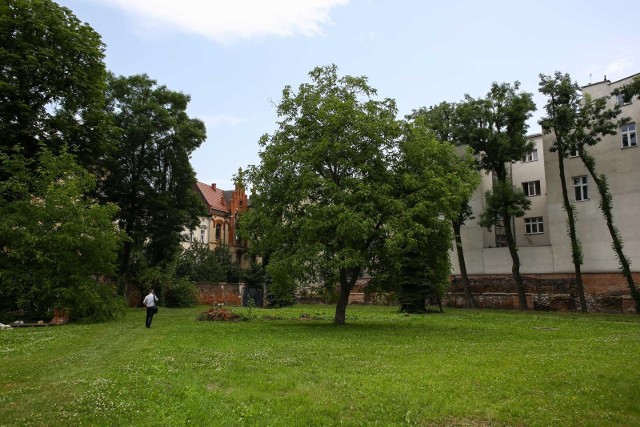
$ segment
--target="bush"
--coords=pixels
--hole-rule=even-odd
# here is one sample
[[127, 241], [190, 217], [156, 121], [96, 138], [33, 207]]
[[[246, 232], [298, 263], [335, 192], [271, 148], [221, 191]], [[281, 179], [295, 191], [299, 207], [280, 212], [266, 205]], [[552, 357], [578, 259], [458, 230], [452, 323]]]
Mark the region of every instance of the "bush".
[[101, 322], [115, 319], [124, 315], [126, 304], [124, 298], [116, 294], [114, 286], [93, 281], [88, 281], [74, 288], [67, 293], [65, 307], [60, 308], [69, 308], [70, 320], [79, 320], [87, 322]]
[[168, 285], [164, 286], [162, 290], [164, 299], [163, 304], [167, 307], [192, 307], [198, 302], [198, 292], [196, 284], [184, 278], [181, 279], [177, 279]]
[[227, 309], [223, 308], [216, 308], [214, 307], [200, 314], [197, 319], [203, 321], [235, 321], [246, 320], [245, 316], [231, 311]]

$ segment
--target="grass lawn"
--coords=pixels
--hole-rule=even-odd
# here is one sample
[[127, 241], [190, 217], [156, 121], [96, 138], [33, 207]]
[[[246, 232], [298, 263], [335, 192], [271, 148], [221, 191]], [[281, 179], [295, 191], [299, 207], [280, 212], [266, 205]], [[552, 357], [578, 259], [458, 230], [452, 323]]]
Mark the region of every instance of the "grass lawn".
[[[144, 327], [144, 310], [131, 308], [123, 319], [103, 324], [24, 328], [0, 332], [0, 426], [46, 425], [51, 426], [107, 425], [320, 426], [347, 425], [414, 426], [640, 426], [640, 316], [531, 313], [447, 309], [444, 314], [403, 315], [394, 307], [349, 306], [345, 327], [332, 325], [334, 306], [299, 306], [278, 310], [253, 309], [255, 320], [238, 322], [206, 322], [194, 320], [207, 306], [188, 309], [160, 309], [150, 330]], [[301, 313], [308, 313], [313, 319], [300, 320]]]

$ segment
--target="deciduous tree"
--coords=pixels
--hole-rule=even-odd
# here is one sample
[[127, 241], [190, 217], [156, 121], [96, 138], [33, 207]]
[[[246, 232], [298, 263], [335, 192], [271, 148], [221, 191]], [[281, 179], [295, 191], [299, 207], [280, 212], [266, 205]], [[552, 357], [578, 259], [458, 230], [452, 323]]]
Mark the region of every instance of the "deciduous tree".
[[[0, 191], [11, 185], [12, 194], [20, 194], [19, 198], [1, 206], [0, 225], [0, 239], [3, 243], [0, 264], [0, 311], [17, 311], [28, 317], [44, 317], [54, 308], [69, 308], [72, 317], [105, 320], [117, 315], [121, 306], [114, 298], [114, 292], [108, 285], [99, 283], [95, 278], [113, 273], [120, 237], [112, 220], [117, 210], [114, 204], [102, 205], [86, 195], [94, 188], [95, 178], [75, 163], [73, 156], [64, 152], [55, 156], [44, 148], [33, 162], [36, 166], [26, 165], [21, 161], [13, 162], [2, 153], [2, 163], [4, 170], [12, 172], [12, 176], [22, 182], [5, 181], [0, 184]], [[33, 185], [28, 186], [21, 183], [28, 182]]]
[[316, 67], [310, 74], [312, 82], [300, 85], [297, 91], [286, 85], [278, 109], [278, 129], [272, 134], [261, 137], [260, 165], [250, 167], [246, 172], [247, 181], [253, 187], [252, 208], [242, 218], [243, 227], [249, 234], [256, 247], [270, 255], [267, 271], [273, 281], [272, 290], [285, 294], [295, 284], [340, 283], [340, 295], [335, 314], [335, 324], [344, 324], [349, 295], [361, 271], [369, 266], [377, 256], [373, 249], [382, 246], [386, 236], [385, 223], [395, 211], [391, 191], [388, 156], [401, 132], [395, 103], [392, 99], [374, 100], [375, 91], [364, 77], [338, 76], [336, 66]]
[[[184, 227], [194, 227], [199, 216], [205, 215], [204, 206], [193, 190], [195, 183], [195, 174], [189, 162], [190, 155], [205, 140], [205, 128], [203, 122], [189, 117], [186, 112], [189, 96], [158, 85], [145, 74], [128, 77], [109, 76], [108, 105], [114, 128], [115, 149], [108, 162], [110, 174], [103, 182], [102, 190], [107, 200], [117, 203], [120, 208], [118, 223], [128, 237], [120, 258], [120, 275], [123, 280], [127, 281], [132, 251], [143, 251], [147, 264], [152, 267], [173, 261], [180, 251], [180, 234]], [[123, 291], [126, 295], [126, 284]]]
[[[460, 202], [460, 195], [446, 183], [450, 175], [440, 174], [456, 155], [453, 148], [436, 142], [424, 127], [406, 126], [396, 118], [397, 111], [393, 99], [375, 100], [376, 91], [370, 87], [364, 77], [338, 76], [336, 66], [315, 68], [310, 74], [312, 83], [301, 84], [296, 92], [289, 86], [285, 87], [278, 109], [278, 130], [261, 138], [261, 164], [248, 169], [246, 179], [253, 186], [252, 207], [242, 218], [243, 227], [259, 254], [268, 254], [267, 272], [272, 280], [272, 289], [284, 294], [293, 287], [309, 284], [341, 285], [334, 323], [344, 325], [349, 295], [362, 271], [397, 277], [412, 277], [412, 285], [428, 281], [441, 285], [442, 262], [419, 261], [431, 236]], [[402, 253], [417, 255], [403, 265]], [[429, 269], [439, 269], [430, 276]]]
[[587, 95], [582, 95], [580, 88], [569, 75], [556, 72], [554, 76], [541, 75], [540, 91], [549, 97], [546, 106], [547, 116], [540, 121], [545, 133], [554, 133], [555, 139], [552, 149], [558, 151], [561, 181], [565, 206], [572, 206], [567, 210], [572, 242], [572, 252], [580, 296], [582, 312], [587, 311], [580, 271], [582, 256], [575, 229], [575, 208], [568, 199], [565, 180], [563, 159], [575, 150], [583, 162], [595, 184], [600, 196], [600, 206], [611, 237], [613, 248], [631, 293], [636, 302], [636, 310], [640, 313], [640, 296], [634, 282], [630, 269], [630, 263], [624, 252], [622, 238], [613, 220], [613, 200], [606, 175], [597, 173], [595, 158], [588, 152], [587, 147], [594, 146], [606, 135], [616, 135], [619, 124], [627, 120], [617, 121], [621, 111], [617, 105], [613, 110], [606, 107], [607, 101], [606, 97], [594, 99]]
[[519, 307], [522, 311], [527, 309], [526, 295], [520, 272], [520, 261], [516, 246], [512, 225], [512, 219], [523, 214], [528, 207], [521, 191], [512, 187], [509, 164], [520, 159], [533, 148], [526, 136], [528, 127], [527, 122], [535, 108], [531, 94], [519, 91], [519, 81], [512, 85], [507, 83], [493, 83], [485, 98], [474, 99], [467, 94], [457, 109], [457, 138], [459, 142], [472, 148], [482, 169], [492, 173], [495, 177], [494, 189], [487, 194], [487, 201], [491, 203], [483, 216], [483, 225], [503, 225], [509, 250], [512, 260], [512, 270], [518, 295]]
[[[0, 151], [13, 156], [19, 155], [29, 159], [39, 158], [38, 154], [45, 146], [53, 155], [65, 150], [75, 155], [79, 163], [92, 172], [97, 172], [100, 162], [108, 148], [107, 141], [104, 136], [108, 122], [103, 119], [104, 96], [106, 73], [103, 61], [104, 46], [99, 35], [89, 25], [81, 23], [69, 9], [62, 7], [49, 0], [5, 0], [0, 5], [0, 136]], [[0, 171], [0, 179], [7, 179], [6, 171]]]
[[[457, 122], [456, 115], [456, 104], [443, 102], [437, 105], [427, 108], [421, 108], [412, 112], [407, 119], [420, 123], [432, 130], [437, 139], [444, 143], [447, 143], [458, 146], [455, 136], [455, 127]], [[475, 303], [472, 296], [467, 272], [461, 233], [461, 229], [467, 220], [473, 219], [473, 212], [469, 205], [469, 198], [465, 198], [460, 204], [457, 215], [451, 221], [453, 229], [457, 258], [460, 271], [466, 306], [471, 308], [475, 308]]]

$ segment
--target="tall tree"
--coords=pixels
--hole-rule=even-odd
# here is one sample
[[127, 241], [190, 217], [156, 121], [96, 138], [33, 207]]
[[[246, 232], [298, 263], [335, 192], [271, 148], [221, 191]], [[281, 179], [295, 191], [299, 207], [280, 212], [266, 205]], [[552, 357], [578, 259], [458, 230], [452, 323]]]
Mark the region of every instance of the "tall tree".
[[[37, 158], [43, 146], [54, 154], [67, 150], [76, 156], [81, 165], [94, 172], [98, 170], [98, 165], [108, 148], [104, 134], [107, 123], [103, 113], [106, 72], [103, 61], [104, 46], [99, 35], [89, 25], [81, 23], [69, 9], [62, 7], [49, 0], [6, 0], [0, 3], [0, 133], [0, 151], [12, 155], [18, 155], [30, 159]], [[7, 179], [6, 172], [0, 170], [0, 179]]]
[[[617, 119], [621, 112], [618, 106], [613, 109], [607, 108], [607, 97], [593, 99], [588, 94], [583, 96], [577, 83], [573, 82], [568, 74], [557, 72], [552, 76], [541, 75], [540, 91], [549, 98], [545, 108], [548, 115], [540, 121], [546, 133], [554, 133], [556, 140], [553, 146], [559, 153], [562, 148], [565, 157], [575, 150], [583, 162], [595, 184], [600, 196], [600, 207], [612, 240], [612, 245], [621, 269], [636, 304], [636, 311], [640, 312], [640, 296], [634, 282], [630, 269], [630, 262], [624, 251], [622, 238], [613, 220], [613, 197], [610, 191], [606, 175], [597, 173], [595, 158], [588, 152], [587, 147], [594, 146], [606, 135], [615, 135], [620, 123]], [[587, 310], [584, 294], [581, 288], [582, 282], [580, 278], [581, 306], [583, 313]], [[564, 179], [563, 163], [561, 163], [561, 182], [564, 188], [562, 197], [566, 196], [566, 183]], [[569, 218], [573, 223], [575, 237], [575, 219]], [[575, 208], [573, 208], [573, 215], [575, 218]], [[575, 276], [577, 276], [579, 272], [579, 266]], [[572, 241], [572, 248], [576, 246]]]
[[340, 294], [335, 313], [335, 324], [344, 324], [349, 295], [361, 271], [372, 263], [376, 255], [372, 249], [382, 246], [386, 233], [384, 225], [394, 212], [394, 203], [390, 196], [388, 156], [402, 130], [396, 118], [397, 111], [394, 100], [373, 100], [376, 90], [369, 86], [365, 77], [338, 76], [336, 65], [316, 68], [309, 73], [312, 82], [300, 85], [297, 91], [286, 85], [278, 109], [278, 129], [272, 134], [261, 137], [261, 164], [247, 169], [245, 178], [253, 186], [252, 207], [242, 218], [244, 229], [255, 243], [270, 255], [267, 271], [273, 282], [272, 291], [283, 287], [281, 294], [286, 294], [286, 289], [297, 284], [312, 283], [340, 284]]
[[[421, 108], [412, 112], [407, 118], [423, 125], [432, 130], [437, 139], [442, 142], [455, 145], [459, 145], [455, 139], [454, 133], [457, 120], [455, 116], [456, 112], [456, 104], [447, 102], [443, 102], [437, 105], [427, 108]], [[465, 297], [465, 303], [467, 307], [475, 308], [475, 303], [472, 296], [466, 265], [461, 235], [461, 230], [466, 221], [473, 218], [473, 212], [469, 205], [469, 198], [465, 198], [461, 202], [457, 213], [451, 221], [453, 229], [457, 257], [460, 270], [462, 284]]]
[[128, 237], [120, 258], [120, 272], [125, 296], [132, 251], [143, 251], [147, 264], [153, 267], [174, 260], [180, 250], [180, 233], [184, 227], [193, 227], [204, 213], [204, 206], [193, 190], [196, 181], [194, 172], [189, 161], [190, 154], [205, 140], [205, 128], [202, 122], [187, 115], [186, 110], [190, 97], [157, 84], [145, 74], [128, 77], [109, 76], [108, 107], [114, 126], [113, 137], [117, 148], [109, 159], [109, 175], [103, 182], [102, 191], [107, 200], [117, 203], [120, 207], [119, 224]]
[[459, 142], [472, 148], [481, 168], [494, 174], [495, 180], [493, 190], [487, 194], [488, 207], [483, 216], [483, 225], [495, 225], [499, 223], [504, 226], [507, 243], [512, 260], [512, 271], [518, 295], [519, 307], [522, 311], [528, 308], [520, 270], [520, 262], [513, 231], [512, 218], [523, 215], [528, 206], [528, 202], [520, 190], [514, 188], [511, 182], [509, 166], [512, 162], [520, 160], [532, 147], [526, 136], [528, 127], [527, 122], [535, 108], [531, 93], [519, 92], [519, 81], [512, 85], [507, 83], [493, 83], [485, 98], [474, 99], [467, 94], [457, 109], [457, 138]]
[[412, 121], [405, 126], [405, 130], [398, 147], [398, 160], [395, 170], [393, 195], [401, 208], [388, 223], [389, 237], [387, 247], [391, 249], [374, 271], [376, 278], [380, 273], [395, 285], [402, 310], [410, 312], [425, 312], [425, 299], [430, 297], [440, 299], [448, 287], [451, 268], [449, 254], [452, 238], [451, 220], [459, 216], [459, 208], [463, 200], [467, 200], [480, 181], [474, 166], [474, 159], [469, 155], [460, 156], [453, 145], [443, 144], [434, 137], [432, 130], [420, 121]]

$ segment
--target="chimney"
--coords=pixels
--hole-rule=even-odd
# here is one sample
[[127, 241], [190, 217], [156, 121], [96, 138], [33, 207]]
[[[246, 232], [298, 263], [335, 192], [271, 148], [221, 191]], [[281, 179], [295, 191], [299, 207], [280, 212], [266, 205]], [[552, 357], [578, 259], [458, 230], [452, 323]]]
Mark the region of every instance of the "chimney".
[[212, 183], [211, 186], [211, 187], [215, 192], [216, 190], [216, 183]]

